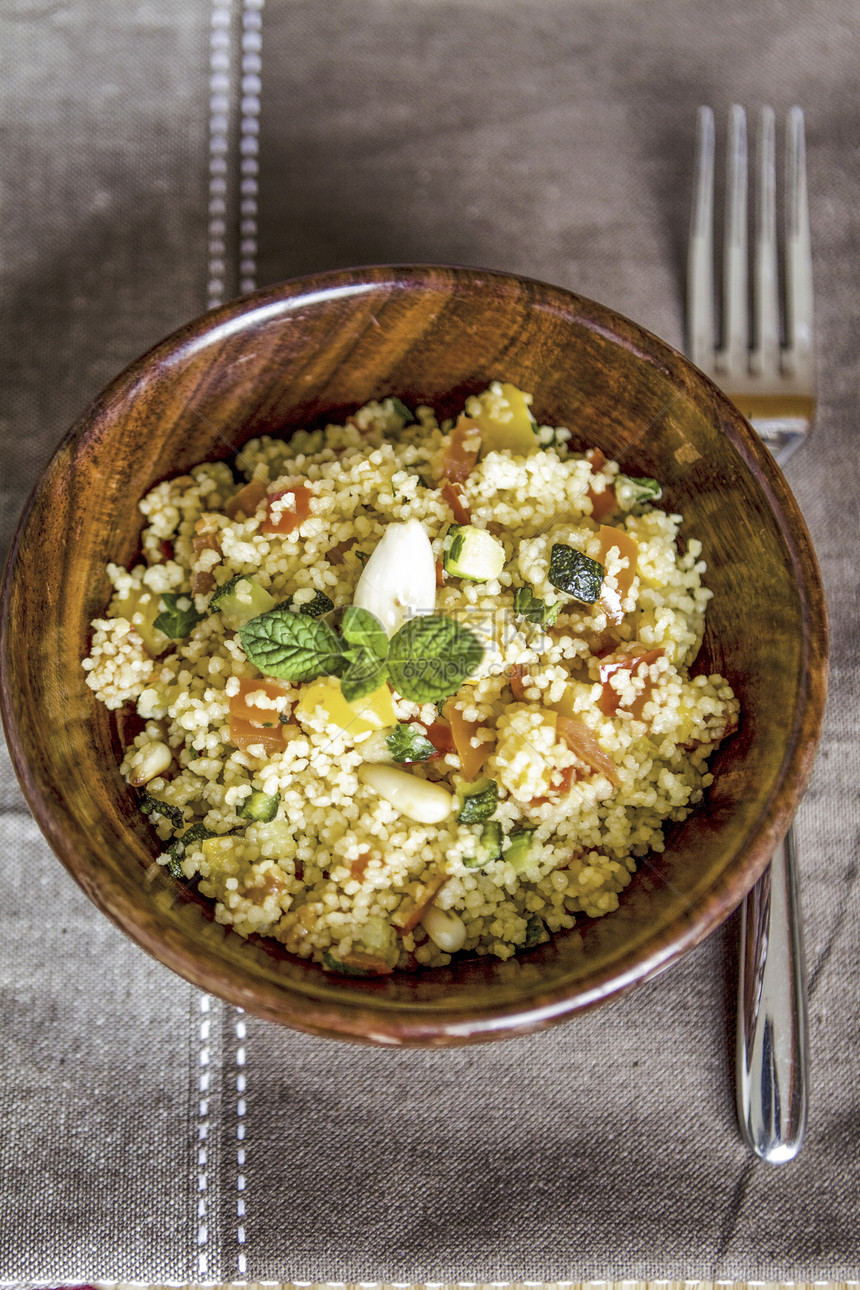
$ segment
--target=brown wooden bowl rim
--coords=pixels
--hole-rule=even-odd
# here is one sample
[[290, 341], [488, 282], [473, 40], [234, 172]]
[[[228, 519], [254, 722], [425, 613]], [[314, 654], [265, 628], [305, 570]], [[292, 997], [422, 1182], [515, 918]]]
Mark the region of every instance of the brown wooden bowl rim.
[[[141, 948], [194, 984], [260, 1016], [314, 1034], [360, 1042], [431, 1046], [468, 1042], [529, 1033], [626, 992], [670, 966], [729, 916], [768, 866], [769, 858], [798, 806], [809, 777], [821, 731], [827, 682], [827, 622], [823, 590], [812, 544], [799, 508], [779, 468], [740, 412], [710, 380], [667, 343], [613, 309], [558, 286], [495, 270], [448, 265], [375, 265], [302, 276], [241, 296], [184, 324], [131, 363], [110, 382], [63, 436], [24, 507], [5, 567], [0, 606], [0, 705], [13, 765], [33, 816], [60, 860], [94, 903]], [[796, 570], [804, 604], [804, 683], [783, 764], [781, 814], [764, 808], [743, 865], [721, 873], [680, 926], [672, 924], [645, 954], [637, 947], [613, 959], [585, 985], [561, 978], [529, 1001], [462, 1007], [454, 1002], [432, 1007], [380, 1006], [371, 983], [359, 982], [334, 992], [330, 977], [320, 990], [305, 994], [267, 977], [247, 985], [247, 974], [207, 946], [180, 942], [136, 925], [98, 881], [98, 861], [70, 846], [64, 826], [66, 804], [57, 796], [47, 797], [31, 771], [9, 694], [14, 678], [15, 625], [8, 615], [18, 551], [26, 539], [29, 522], [61, 454], [77, 437], [83, 444], [105, 406], [154, 370], [160, 374], [225, 327], [236, 331], [249, 326], [255, 317], [285, 314], [326, 292], [449, 289], [454, 282], [461, 290], [523, 291], [532, 303], [576, 319], [689, 389], [698, 383], [715, 409], [724, 432], [766, 496]]]

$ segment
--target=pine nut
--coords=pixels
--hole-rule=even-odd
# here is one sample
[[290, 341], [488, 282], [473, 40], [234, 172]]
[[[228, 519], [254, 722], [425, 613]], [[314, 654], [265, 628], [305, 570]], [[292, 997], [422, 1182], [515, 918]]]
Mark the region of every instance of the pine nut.
[[423, 780], [412, 774], [383, 764], [365, 763], [360, 766], [357, 772], [359, 779], [392, 805], [398, 812], [419, 823], [434, 824], [442, 822], [452, 811], [454, 803], [453, 795], [440, 785]]
[[156, 740], [145, 744], [130, 756], [128, 782], [132, 787], [141, 787], [168, 769], [173, 759], [172, 751], [165, 743]]
[[454, 911], [444, 910], [432, 903], [425, 912], [421, 920], [421, 924], [435, 945], [444, 952], [454, 954], [462, 948], [466, 938], [466, 925]]

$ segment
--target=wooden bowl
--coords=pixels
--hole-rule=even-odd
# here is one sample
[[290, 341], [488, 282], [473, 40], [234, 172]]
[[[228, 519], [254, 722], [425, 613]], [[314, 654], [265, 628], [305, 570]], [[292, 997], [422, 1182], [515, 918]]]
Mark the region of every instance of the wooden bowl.
[[[449, 1046], [532, 1031], [618, 994], [676, 961], [725, 919], [760, 875], [800, 801], [819, 737], [826, 687], [826, 621], [821, 582], [805, 525], [781, 473], [738, 412], [703, 375], [669, 346], [607, 308], [552, 286], [496, 273], [440, 267], [381, 267], [331, 273], [270, 287], [211, 312], [165, 340], [121, 374], [70, 430], [45, 472], [22, 520], [5, 574], [2, 633], [3, 714], [12, 755], [27, 801], [52, 848], [94, 903], [140, 946], [195, 984], [265, 1018], [315, 1034], [369, 1043]], [[229, 458], [249, 437], [334, 418], [384, 394], [431, 403], [447, 414], [497, 377], [534, 392], [538, 420], [573, 428], [577, 447], [597, 445], [631, 474], [659, 477], [667, 509], [680, 511], [703, 544], [713, 596], [699, 669], [726, 675], [742, 703], [742, 726], [712, 761], [716, 779], [705, 806], [671, 833], [665, 853], [642, 864], [616, 911], [506, 962], [483, 959], [417, 974], [348, 981], [224, 930], [152, 862], [159, 846], [120, 776], [113, 720], [83, 682], [90, 620], [104, 611], [110, 592], [104, 564], [134, 559], [142, 525], [136, 504], [155, 482], [205, 459]]]

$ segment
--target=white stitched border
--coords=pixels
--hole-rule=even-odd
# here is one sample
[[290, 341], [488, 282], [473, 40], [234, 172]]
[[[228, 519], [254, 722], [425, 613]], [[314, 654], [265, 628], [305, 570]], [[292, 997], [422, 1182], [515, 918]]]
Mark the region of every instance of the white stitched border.
[[198, 1101], [197, 1134], [198, 1219], [197, 1236], [198, 1253], [197, 1257], [198, 1273], [202, 1279], [207, 1275], [208, 1269], [207, 1243], [208, 1239], [208, 1136], [210, 1124], [210, 1015], [210, 996], [202, 994], [199, 1003]]
[[239, 1274], [244, 1277], [247, 1270], [244, 1246], [246, 1238], [245, 1227], [246, 1203], [245, 1199], [246, 1181], [245, 1167], [246, 1159], [245, 1137], [246, 1129], [246, 1052], [245, 1043], [247, 1032], [244, 1011], [237, 1007], [235, 1023], [236, 1049], [235, 1056], [236, 1076], [235, 1080], [236, 1096], [236, 1211], [237, 1269]]
[[242, 58], [240, 132], [239, 263], [239, 290], [243, 293], [256, 288], [257, 263], [257, 231], [259, 158], [260, 98], [261, 91], [262, 11], [264, 0], [243, 0], [241, 48]]
[[229, 218], [229, 189], [228, 158], [230, 143], [230, 112], [232, 91], [231, 38], [232, 0], [212, 0], [209, 68], [210, 74], [209, 125], [209, 225], [207, 302], [209, 309], [222, 303], [227, 293], [227, 242]]

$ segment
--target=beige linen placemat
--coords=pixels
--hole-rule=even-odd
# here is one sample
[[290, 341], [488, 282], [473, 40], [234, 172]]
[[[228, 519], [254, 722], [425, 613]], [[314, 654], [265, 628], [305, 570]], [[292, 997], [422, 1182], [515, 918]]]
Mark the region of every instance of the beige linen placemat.
[[858, 996], [856, 539], [860, 483], [856, 447], [857, 115], [849, 94], [860, 54], [854, 0], [693, 6], [670, 0], [326, 0], [75, 1], [6, 0], [0, 7], [0, 192], [2, 519], [4, 544], [42, 463], [75, 415], [124, 363], [206, 305], [256, 281], [358, 261], [452, 260], [526, 272], [600, 298], [680, 345], [684, 242], [695, 107], [802, 103], [807, 112], [821, 369], [821, 413], [814, 440], [788, 468], [820, 555], [833, 624], [833, 683], [823, 748], [798, 824], [809, 966], [813, 1073], [809, 1138], [799, 1161], [774, 1171], [752, 1160], [737, 1137], [732, 1103], [730, 1042], [736, 927], [732, 922], [669, 973], [623, 1001], [534, 1038], [444, 1054], [353, 1049], [281, 1031], [200, 994], [134, 949], [89, 904], [49, 853], [24, 807], [7, 761], [0, 766], [0, 1284], [240, 1284], [547, 1285], [600, 1275], [603, 1285], [778, 1282], [846, 1284], [859, 1273], [855, 1205], [860, 1081], [854, 1056]]

